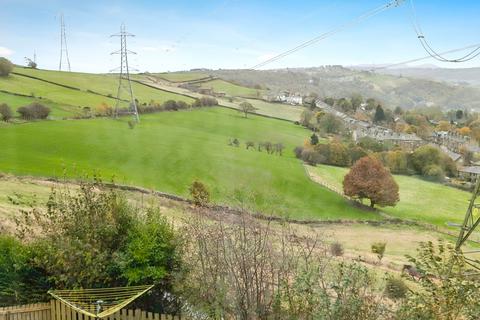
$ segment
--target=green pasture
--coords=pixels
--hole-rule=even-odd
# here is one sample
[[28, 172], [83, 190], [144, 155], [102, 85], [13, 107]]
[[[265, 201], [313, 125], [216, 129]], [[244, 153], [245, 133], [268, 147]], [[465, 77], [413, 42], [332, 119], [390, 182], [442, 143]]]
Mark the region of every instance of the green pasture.
[[[287, 213], [291, 218], [306, 219], [380, 219], [379, 215], [352, 208], [342, 197], [319, 186], [308, 178], [300, 161], [295, 158], [292, 151], [295, 146], [301, 144], [308, 131], [285, 121], [275, 120], [254, 116], [245, 119], [236, 111], [219, 108], [206, 108], [189, 111], [179, 112], [166, 112], [142, 116], [140, 124], [131, 130], [125, 120], [99, 119], [68, 121], [43, 121], [1, 128], [2, 142], [2, 152], [0, 156], [0, 171], [21, 175], [61, 176], [65, 168], [71, 176], [96, 171], [106, 178], [115, 177], [116, 182], [142, 186], [188, 197], [188, 187], [194, 179], [199, 179], [208, 185], [214, 202], [250, 207], [263, 212], [282, 215]], [[283, 156], [273, 155], [246, 148], [244, 143], [249, 140], [256, 142], [263, 141], [280, 142], [287, 146]], [[228, 141], [234, 138], [240, 139], [240, 147], [229, 146]]]
[[[414, 176], [395, 175], [394, 178], [399, 186], [400, 200], [398, 204], [394, 207], [386, 207], [381, 209], [388, 214], [399, 218], [422, 221], [441, 226], [447, 226], [447, 222], [462, 223], [471, 195], [469, 192], [464, 191], [437, 183], [426, 181]], [[309, 167], [309, 170], [330, 184], [336, 186], [341, 189], [343, 179], [348, 170], [347, 168], [319, 165], [315, 167]]]

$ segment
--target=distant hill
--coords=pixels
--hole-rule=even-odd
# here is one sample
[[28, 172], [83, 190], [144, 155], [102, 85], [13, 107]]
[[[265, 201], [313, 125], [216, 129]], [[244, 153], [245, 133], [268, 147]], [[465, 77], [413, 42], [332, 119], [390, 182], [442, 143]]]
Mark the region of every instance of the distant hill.
[[382, 74], [386, 74], [416, 78], [429, 80], [449, 82], [450, 83], [463, 85], [468, 84], [480, 87], [480, 68], [457, 68], [453, 69], [445, 68], [405, 67], [406, 68], [385, 69], [381, 71]]
[[[455, 108], [480, 109], [480, 88], [467, 84], [455, 84], [437, 80], [421, 79], [421, 77], [407, 76], [403, 75], [400, 70], [389, 70], [389, 72], [398, 72], [403, 76], [380, 73], [374, 73], [366, 71], [350, 69], [340, 66], [323, 66], [325, 67], [266, 70], [212, 70], [208, 71], [211, 75], [246, 86], [251, 87], [258, 85], [269, 88], [268, 92], [273, 95], [284, 90], [306, 94], [314, 92], [322, 96], [343, 97], [358, 93], [365, 97], [372, 97], [380, 100], [388, 107], [393, 108], [397, 106], [408, 108], [419, 106], [433, 105], [448, 109]], [[471, 80], [475, 78], [474, 72], [480, 73], [480, 69], [471, 69]], [[428, 69], [424, 72], [435, 72], [436, 69]], [[458, 71], [463, 80], [468, 78]], [[454, 78], [452, 70], [452, 79]]]

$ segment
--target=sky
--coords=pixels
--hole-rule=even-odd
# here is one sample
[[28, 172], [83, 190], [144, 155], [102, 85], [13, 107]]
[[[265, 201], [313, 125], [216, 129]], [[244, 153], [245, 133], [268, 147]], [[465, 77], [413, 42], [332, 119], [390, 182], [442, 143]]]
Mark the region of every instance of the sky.
[[[141, 72], [159, 72], [207, 68], [215, 69], [248, 68], [308, 40], [332, 29], [390, 1], [388, 0], [307, 0], [303, 1], [267, 0], [145, 0], [127, 1], [93, 0], [71, 1], [49, 0], [0, 0], [0, 56], [4, 56], [18, 64], [25, 64], [25, 57], [32, 57], [35, 50], [39, 69], [58, 69], [60, 53], [60, 13], [64, 13], [67, 36], [67, 43], [72, 71], [105, 73], [119, 66], [119, 56], [109, 53], [119, 49], [119, 39], [109, 36], [119, 31], [120, 25], [125, 22], [127, 30], [137, 36], [128, 40], [128, 47], [138, 54], [129, 56], [131, 67]], [[263, 68], [308, 67], [327, 65], [362, 65], [395, 63], [425, 56], [412, 26], [410, 0], [397, 7], [393, 7], [355, 26], [342, 31]], [[439, 52], [480, 43], [478, 14], [480, 10], [480, 1], [474, 0], [414, 0], [418, 20], [430, 44]], [[434, 64], [441, 67], [480, 67], [480, 57], [470, 62], [461, 64], [440, 63], [432, 59], [419, 62], [423, 64]]]

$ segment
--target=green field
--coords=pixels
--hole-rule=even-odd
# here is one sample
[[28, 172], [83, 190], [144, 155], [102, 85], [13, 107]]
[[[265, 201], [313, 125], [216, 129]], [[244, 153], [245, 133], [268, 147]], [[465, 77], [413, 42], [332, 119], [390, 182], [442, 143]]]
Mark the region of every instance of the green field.
[[195, 72], [170, 72], [168, 73], [159, 73], [153, 74], [153, 76], [165, 79], [166, 80], [172, 82], [185, 82], [192, 81], [208, 77], [209, 75], [205, 73]]
[[257, 113], [275, 117], [292, 121], [299, 121], [304, 108], [299, 106], [294, 106], [285, 104], [277, 103], [272, 103], [261, 100], [255, 99], [245, 99], [250, 103], [257, 109], [256, 111]]
[[[394, 207], [386, 207], [381, 209], [388, 214], [402, 219], [407, 219], [427, 222], [433, 224], [440, 226], [446, 226], [446, 222], [462, 223], [471, 195], [470, 193], [436, 183], [425, 181], [415, 177], [396, 175], [393, 177], [399, 186], [400, 202]], [[328, 183], [341, 189], [343, 178], [349, 169], [323, 165], [319, 165], [316, 167], [309, 167], [310, 170]]]
[[[64, 166], [71, 172], [91, 172], [96, 169], [105, 177], [115, 176], [119, 183], [138, 185], [185, 196], [192, 181], [197, 178], [205, 182], [211, 189], [214, 201], [218, 203], [231, 203], [254, 202], [254, 209], [277, 214], [287, 213], [294, 218], [349, 219], [379, 219], [378, 215], [353, 209], [342, 197], [319, 186], [308, 179], [300, 162], [294, 157], [292, 149], [304, 139], [308, 131], [287, 122], [254, 116], [244, 120], [238, 112], [219, 108], [209, 108], [200, 110], [154, 114], [141, 117], [141, 123], [133, 130], [129, 129], [125, 121], [106, 119], [67, 121], [46, 121], [2, 128], [2, 152], [0, 156], [0, 171], [22, 175], [61, 176]], [[245, 140], [281, 142], [287, 146], [284, 156], [277, 156], [246, 149], [244, 145]], [[237, 137], [243, 144], [239, 148], [228, 146], [228, 140]]]
[[[71, 72], [64, 72], [44, 70], [37, 70], [25, 68], [16, 68], [15, 72], [40, 78], [46, 80], [81, 89], [81, 94], [94, 96], [96, 100], [88, 106], [96, 106], [103, 102], [112, 105], [116, 102], [114, 99], [91, 94], [86, 91], [89, 90], [105, 95], [109, 95], [116, 96], [116, 92], [118, 84], [118, 80], [115, 75], [92, 74]], [[161, 103], [167, 100], [181, 100], [190, 103], [193, 99], [172, 93], [152, 88], [132, 81], [132, 88], [136, 97], [141, 103], [145, 102], [147, 103], [151, 100]], [[66, 88], [58, 87], [60, 91], [66, 95], [79, 94], [72, 90]], [[63, 103], [66, 97], [60, 96], [54, 97], [47, 97], [52, 100]], [[28, 87], [37, 89], [30, 81]], [[78, 95], [75, 100], [77, 103], [69, 103], [73, 105], [78, 104]], [[23, 77], [21, 81], [26, 81], [31, 79]], [[85, 98], [79, 101], [92, 101]], [[31, 80], [41, 83], [41, 81]], [[2, 88], [2, 83], [0, 83], [0, 88]]]
[[17, 93], [28, 95], [33, 95], [36, 97], [40, 97], [48, 99], [57, 103], [70, 105], [73, 106], [87, 106], [94, 107], [104, 102], [114, 106], [115, 100], [110, 98], [104, 97], [90, 93], [76, 90], [68, 89], [63, 87], [37, 80], [17, 75], [10, 75], [9, 77], [0, 77], [0, 89], [8, 92]]
[[215, 80], [204, 82], [201, 85], [202, 88], [210, 88], [217, 92], [225, 92], [229, 96], [246, 97], [250, 97], [254, 98], [261, 97], [262, 93], [262, 90], [252, 89], [254, 88], [249, 88], [237, 85], [223, 80], [218, 79]]
[[70, 116], [81, 113], [81, 108], [68, 105], [64, 104], [64, 105], [52, 102], [52, 101], [44, 99], [38, 99], [26, 97], [18, 96], [11, 94], [0, 92], [0, 103], [5, 103], [9, 105], [15, 112], [19, 107], [24, 106], [36, 101], [41, 103], [47, 106], [51, 109], [51, 117], [58, 119]]

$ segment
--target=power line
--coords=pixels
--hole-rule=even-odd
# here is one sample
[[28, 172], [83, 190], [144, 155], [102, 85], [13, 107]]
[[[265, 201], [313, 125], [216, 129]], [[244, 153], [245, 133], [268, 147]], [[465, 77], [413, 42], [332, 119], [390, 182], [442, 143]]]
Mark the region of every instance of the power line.
[[423, 49], [433, 58], [439, 61], [443, 62], [458, 63], [470, 61], [480, 55], [480, 46], [478, 46], [468, 53], [462, 57], [454, 59], [449, 59], [443, 56], [444, 54], [436, 52], [428, 42], [424, 34], [418, 21], [418, 19], [413, 1], [414, 0], [410, 0], [411, 16], [412, 24], [415, 32], [418, 38]]
[[367, 12], [354, 19], [351, 20], [329, 31], [304, 42], [297, 46], [293, 48], [283, 52], [265, 61], [253, 66], [251, 69], [257, 69], [262, 67], [266, 65], [281, 59], [298, 51], [302, 49], [312, 45], [333, 35], [348, 28], [358, 24], [392, 7], [397, 7], [402, 4], [404, 0], [393, 0], [388, 3]]

